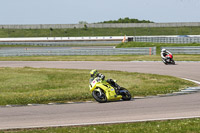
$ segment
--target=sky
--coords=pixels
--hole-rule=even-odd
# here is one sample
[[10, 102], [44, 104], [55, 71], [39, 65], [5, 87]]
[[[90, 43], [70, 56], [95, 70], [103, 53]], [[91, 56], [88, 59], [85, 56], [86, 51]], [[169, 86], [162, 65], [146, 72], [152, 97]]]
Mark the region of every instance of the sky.
[[0, 24], [77, 24], [81, 21], [85, 21], [88, 23], [95, 23], [110, 20], [115, 20], [126, 17], [133, 18], [141, 20], [149, 20], [157, 23], [176, 22], [200, 22], [200, 0], [0, 0]]

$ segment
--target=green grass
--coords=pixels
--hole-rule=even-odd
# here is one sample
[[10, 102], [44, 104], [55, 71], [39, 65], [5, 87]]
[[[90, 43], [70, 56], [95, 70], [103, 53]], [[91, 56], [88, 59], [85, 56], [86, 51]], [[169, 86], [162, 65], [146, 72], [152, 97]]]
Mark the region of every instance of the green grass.
[[151, 35], [199, 35], [200, 33], [200, 26], [196, 26], [198, 27], [159, 27], [139, 28], [91, 28], [83, 29], [85, 28], [80, 29], [76, 28], [72, 29], [53, 29], [50, 33], [50, 29], [0, 29], [0, 35], [1, 39], [3, 37], [51, 37], [49, 36], [56, 37], [70, 37], [75, 36], [73, 37], [80, 36], [125, 36], [123, 35], [132, 36]]
[[[93, 99], [89, 91], [89, 70], [81, 70], [59, 69], [33, 68], [26, 67], [24, 68], [0, 68], [0, 105], [14, 104], [18, 104], [22, 105], [30, 103], [42, 103], [57, 102], [80, 101], [93, 100]], [[169, 93], [191, 86], [195, 86], [196, 84], [185, 80], [169, 76], [164, 76], [152, 74], [131, 73], [127, 72], [113, 71], [99, 71], [107, 77], [105, 78], [110, 78], [118, 80], [118, 84], [130, 90], [131, 94], [137, 96], [141, 96], [161, 94]]]
[[[23, 56], [5, 57], [0, 57], [0, 61], [161, 61], [161, 59], [160, 55], [124, 55], [114, 55], [102, 56], [98, 55], [100, 56]], [[200, 61], [200, 54], [198, 55], [174, 55], [174, 60], [177, 61]]]
[[3, 131], [1, 132], [0, 130], [0, 133], [9, 132], [31, 133], [199, 133], [200, 131], [200, 120], [199, 118], [195, 118], [193, 119], [173, 120], [161, 121], [143, 122], [131, 123], [117, 124], [97, 125], [85, 126], [65, 127], [50, 128], [36, 129], [13, 130]]
[[122, 48], [137, 47], [156, 47], [156, 50], [157, 54], [160, 54], [161, 47], [172, 47], [187, 46], [200, 46], [200, 43], [196, 43], [182, 44], [166, 43], [161, 43], [145, 42], [124, 42], [126, 43], [121, 43], [116, 46], [116, 48]]

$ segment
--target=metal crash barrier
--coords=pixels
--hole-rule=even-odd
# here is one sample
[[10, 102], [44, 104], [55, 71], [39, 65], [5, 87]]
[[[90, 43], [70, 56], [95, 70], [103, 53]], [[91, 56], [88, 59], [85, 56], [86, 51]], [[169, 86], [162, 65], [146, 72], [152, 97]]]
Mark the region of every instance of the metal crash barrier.
[[168, 50], [174, 54], [200, 54], [200, 46], [190, 46], [186, 47], [161, 47], [161, 50], [163, 48]]
[[56, 56], [65, 55], [156, 55], [156, 47], [145, 47], [127, 48], [66, 48], [62, 47], [44, 48], [36, 48], [32, 47], [34, 48], [18, 48], [12, 49], [0, 49], [0, 56], [51, 56], [49, 55], [53, 56], [58, 55]]

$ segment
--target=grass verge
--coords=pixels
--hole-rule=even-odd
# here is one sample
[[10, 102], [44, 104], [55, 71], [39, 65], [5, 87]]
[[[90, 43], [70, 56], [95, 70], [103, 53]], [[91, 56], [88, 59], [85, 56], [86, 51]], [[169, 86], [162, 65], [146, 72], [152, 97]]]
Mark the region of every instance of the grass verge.
[[162, 121], [142, 122], [133, 123], [115, 124], [99, 125], [85, 126], [65, 127], [50, 128], [36, 129], [13, 130], [9, 131], [0, 131], [0, 133], [9, 132], [31, 133], [64, 133], [62, 132], [69, 133], [158, 133], [199, 133], [200, 129], [200, 118], [193, 118], [193, 119], [173, 120]]
[[[107, 55], [89, 56], [91, 55], [86, 56], [82, 55], [84, 56], [20, 56], [0, 57], [0, 61], [161, 61], [161, 59], [160, 55], [109, 55], [105, 56]], [[174, 55], [174, 60], [177, 61], [200, 61], [200, 54], [198, 55]]]
[[88, 29], [83, 28], [65, 29], [52, 29], [54, 30], [48, 29], [0, 29], [0, 36], [1, 38], [6, 37], [67, 37], [86, 36], [122, 36], [126, 35], [129, 36], [133, 36], [160, 35], [199, 35], [200, 33], [200, 26], [195, 26], [193, 27], [143, 27], [139, 27], [119, 28], [86, 28]]
[[[67, 69], [33, 68], [26, 67], [24, 68], [0, 68], [0, 105], [15, 104], [23, 105], [31, 103], [42, 103], [57, 102], [80, 101], [93, 100], [93, 99], [89, 91], [89, 70], [75, 70]], [[118, 84], [126, 88], [130, 91], [132, 95], [141, 96], [153, 95], [160, 94], [170, 93], [190, 86], [197, 86], [194, 83], [180, 79], [175, 77], [158, 75], [153, 74], [133, 73], [117, 71], [99, 71], [107, 77], [105, 78], [110, 78], [118, 80]]]

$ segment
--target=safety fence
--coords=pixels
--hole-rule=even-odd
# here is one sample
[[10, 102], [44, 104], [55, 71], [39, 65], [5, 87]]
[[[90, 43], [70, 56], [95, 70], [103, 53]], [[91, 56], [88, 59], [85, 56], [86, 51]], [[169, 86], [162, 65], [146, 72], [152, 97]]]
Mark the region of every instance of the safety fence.
[[132, 40], [136, 42], [148, 42], [163, 43], [174, 43], [178, 44], [177, 43], [181, 44], [190, 43], [200, 43], [200, 37], [174, 37], [160, 36], [161, 37], [157, 36], [153, 37], [155, 36], [133, 36]]
[[161, 47], [161, 49], [164, 48], [168, 50], [174, 54], [200, 54], [200, 47], [196, 46], [190, 46], [188, 47]]
[[51, 29], [49, 28], [55, 29], [72, 28], [86, 28], [84, 27], [93, 28], [121, 28], [138, 27], [176, 27], [193, 26], [200, 26], [200, 22], [180, 22], [178, 23], [105, 23], [87, 24], [31, 24], [18, 25], [20, 24], [14, 25], [0, 25], [0, 28], [3, 29]]
[[51, 56], [49, 55], [55, 56], [55, 55], [59, 56], [64, 55], [156, 55], [156, 47], [146, 47], [128, 48], [69, 48], [61, 47], [49, 48], [45, 47], [47, 48], [18, 48], [12, 49], [14, 48], [8, 49], [0, 49], [0, 56]]

